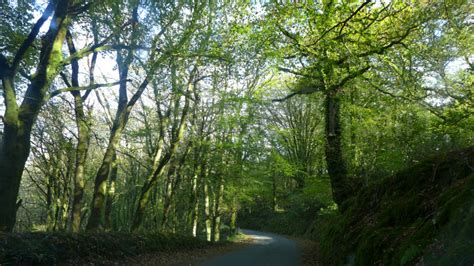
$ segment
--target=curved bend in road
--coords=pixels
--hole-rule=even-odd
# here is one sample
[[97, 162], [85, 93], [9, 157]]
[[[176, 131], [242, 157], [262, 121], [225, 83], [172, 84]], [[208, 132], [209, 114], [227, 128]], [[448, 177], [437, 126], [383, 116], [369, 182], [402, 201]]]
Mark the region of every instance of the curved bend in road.
[[221, 256], [202, 264], [202, 266], [249, 266], [258, 265], [285, 266], [300, 265], [300, 255], [294, 241], [288, 239], [278, 235], [270, 233], [247, 230], [241, 230], [241, 232], [251, 237], [255, 242], [250, 246], [241, 250], [229, 253]]

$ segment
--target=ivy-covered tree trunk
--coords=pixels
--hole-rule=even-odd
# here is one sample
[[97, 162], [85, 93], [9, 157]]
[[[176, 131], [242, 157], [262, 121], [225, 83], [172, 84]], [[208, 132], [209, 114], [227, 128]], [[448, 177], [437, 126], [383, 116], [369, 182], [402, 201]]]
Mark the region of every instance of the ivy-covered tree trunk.
[[347, 170], [346, 163], [343, 157], [342, 150], [342, 131], [340, 119], [340, 96], [339, 94], [340, 88], [328, 91], [326, 94], [325, 118], [326, 130], [326, 145], [325, 150], [328, 173], [331, 181], [333, 198], [336, 203], [340, 206], [347, 198], [349, 194], [348, 187]]
[[4, 132], [0, 145], [0, 231], [12, 231], [16, 220], [17, 200], [21, 179], [25, 164], [30, 152], [30, 140], [32, 128], [36, 121], [39, 112], [46, 98], [47, 91], [58, 72], [62, 58], [62, 47], [70, 19], [67, 12], [72, 1], [59, 0], [56, 6], [50, 27], [43, 40], [37, 70], [31, 82], [26, 91], [23, 102], [18, 107], [15, 91], [14, 81], [19, 62], [28, 48], [32, 44], [38, 33], [39, 28], [31, 33], [26, 40], [16, 56], [11, 67], [4, 56], [0, 55], [0, 73], [5, 101]]

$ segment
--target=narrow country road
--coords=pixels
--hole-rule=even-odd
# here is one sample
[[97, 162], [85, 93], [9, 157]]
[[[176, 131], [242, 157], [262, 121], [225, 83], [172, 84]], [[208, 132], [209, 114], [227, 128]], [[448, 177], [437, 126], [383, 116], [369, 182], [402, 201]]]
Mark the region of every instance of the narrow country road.
[[239, 231], [249, 236], [254, 240], [254, 244], [244, 249], [226, 254], [213, 259], [201, 265], [204, 266], [239, 266], [243, 265], [247, 266], [258, 265], [286, 266], [301, 265], [300, 260], [300, 255], [295, 242], [284, 237], [275, 234], [250, 230], [241, 230]]

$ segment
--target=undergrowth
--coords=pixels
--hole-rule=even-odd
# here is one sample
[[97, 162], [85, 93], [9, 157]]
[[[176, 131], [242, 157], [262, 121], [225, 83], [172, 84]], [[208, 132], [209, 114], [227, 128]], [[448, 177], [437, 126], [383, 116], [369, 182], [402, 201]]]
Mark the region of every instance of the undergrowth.
[[0, 234], [0, 264], [53, 264], [77, 258], [92, 258], [96, 261], [100, 261], [101, 258], [107, 259], [138, 255], [148, 253], [159, 251], [167, 251], [193, 249], [209, 245], [209, 243], [195, 238], [169, 234], [154, 233], [146, 234], [114, 233], [82, 233], [78, 234], [66, 233], [53, 233], [35, 232], [33, 233], [24, 233]]

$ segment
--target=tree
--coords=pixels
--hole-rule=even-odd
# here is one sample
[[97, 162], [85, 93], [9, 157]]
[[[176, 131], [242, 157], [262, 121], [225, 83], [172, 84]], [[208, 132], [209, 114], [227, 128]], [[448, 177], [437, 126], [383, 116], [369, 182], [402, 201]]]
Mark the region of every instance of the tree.
[[[282, 71], [292, 73], [300, 77], [292, 94], [275, 101], [282, 101], [299, 94], [308, 94], [322, 91], [325, 101], [325, 109], [326, 161], [332, 185], [334, 199], [340, 206], [353, 192], [348, 176], [347, 163], [343, 155], [341, 115], [341, 98], [344, 92], [350, 89], [351, 83], [356, 79], [360, 78], [372, 68], [374, 58], [384, 54], [395, 47], [405, 45], [404, 41], [421, 28], [424, 22], [431, 19], [435, 15], [439, 5], [393, 3], [383, 4], [376, 6], [372, 1], [366, 1], [362, 3], [353, 2], [347, 3], [307, 3], [299, 5], [274, 5], [274, 10], [278, 13], [278, 21], [296, 19], [299, 23], [289, 28], [286, 24], [276, 23], [278, 30], [286, 39], [286, 43], [276, 45], [285, 47], [283, 58], [291, 68], [279, 67]], [[299, 70], [293, 69], [299, 66]]]
[[[2, 52], [0, 56], [0, 77], [2, 81], [3, 96], [5, 101], [4, 130], [1, 141], [0, 150], [0, 194], [0, 205], [3, 206], [0, 211], [0, 231], [12, 231], [14, 227], [17, 207], [16, 202], [23, 170], [30, 151], [30, 143], [31, 131], [40, 110], [48, 96], [48, 89], [63, 65], [61, 49], [66, 36], [67, 28], [76, 13], [85, 8], [77, 1], [63, 0], [59, 1], [51, 1], [46, 8], [42, 15], [37, 21], [30, 32], [10, 61]], [[27, 52], [32, 46], [39, 33], [40, 28], [51, 15], [52, 21], [42, 43], [35, 73], [31, 78], [23, 99], [19, 106], [17, 96], [18, 90], [15, 85], [16, 76], [20, 71], [21, 63]]]

